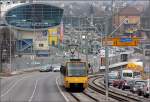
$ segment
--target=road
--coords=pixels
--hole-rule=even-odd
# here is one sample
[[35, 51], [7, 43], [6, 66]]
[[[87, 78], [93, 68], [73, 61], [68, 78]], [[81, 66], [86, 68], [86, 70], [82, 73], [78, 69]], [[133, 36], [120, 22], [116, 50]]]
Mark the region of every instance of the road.
[[65, 101], [64, 97], [60, 94], [59, 90], [56, 84], [56, 79], [59, 75], [59, 73], [55, 72], [50, 72], [42, 73], [38, 72], [34, 72], [32, 73], [21, 75], [1, 79], [0, 88], [1, 92], [0, 97], [0, 102], [65, 102]]

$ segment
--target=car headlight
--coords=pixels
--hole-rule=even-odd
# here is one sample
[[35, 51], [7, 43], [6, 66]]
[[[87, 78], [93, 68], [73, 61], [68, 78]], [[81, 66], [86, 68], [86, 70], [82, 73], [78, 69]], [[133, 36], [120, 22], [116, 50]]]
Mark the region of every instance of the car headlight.
[[133, 90], [134, 91], [138, 90], [134, 87]]
[[141, 86], [140, 85], [140, 89], [143, 89], [145, 87]]
[[124, 84], [127, 85], [127, 83]]

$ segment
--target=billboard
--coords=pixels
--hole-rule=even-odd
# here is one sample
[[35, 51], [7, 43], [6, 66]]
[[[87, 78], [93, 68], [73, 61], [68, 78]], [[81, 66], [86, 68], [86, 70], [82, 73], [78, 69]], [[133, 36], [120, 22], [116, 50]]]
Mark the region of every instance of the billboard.
[[38, 31], [40, 32], [36, 32], [34, 33], [33, 44], [33, 49], [36, 50], [48, 50], [49, 49], [48, 42], [48, 32], [46, 31]]
[[64, 32], [63, 22], [61, 22], [60, 29], [60, 42], [62, 43], [63, 42]]
[[49, 32], [48, 37], [48, 42], [51, 47], [52, 45], [55, 46], [57, 46], [60, 38], [59, 35], [60, 37], [60, 27], [54, 27], [56, 28], [52, 28], [48, 29], [48, 34]]
[[128, 24], [134, 24], [139, 23], [140, 19], [140, 17], [138, 16], [128, 16]]
[[48, 29], [49, 36], [54, 36], [58, 35], [58, 27], [54, 27], [56, 28], [52, 28]]
[[127, 24], [136, 24], [140, 23], [140, 16], [120, 16], [119, 21], [119, 23], [123, 22], [123, 21], [126, 17], [127, 21], [124, 23]]
[[58, 37], [59, 36], [49, 36], [49, 44], [54, 46], [58, 45], [58, 41], [59, 43], [58, 39], [59, 40]]

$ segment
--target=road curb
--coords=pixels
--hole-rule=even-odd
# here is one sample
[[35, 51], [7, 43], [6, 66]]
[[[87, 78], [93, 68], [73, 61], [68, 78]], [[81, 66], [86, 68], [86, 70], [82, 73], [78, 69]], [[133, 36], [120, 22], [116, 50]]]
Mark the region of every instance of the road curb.
[[32, 68], [30, 69], [25, 69], [17, 71], [14, 71], [10, 73], [2, 73], [2, 75], [0, 76], [0, 80], [1, 79], [13, 76], [27, 73], [35, 72], [39, 70], [39, 68]]

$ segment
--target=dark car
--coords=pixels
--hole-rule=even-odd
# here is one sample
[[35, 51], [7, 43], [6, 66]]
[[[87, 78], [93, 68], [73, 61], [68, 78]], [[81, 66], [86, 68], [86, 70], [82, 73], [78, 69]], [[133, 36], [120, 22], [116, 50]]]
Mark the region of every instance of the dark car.
[[133, 81], [129, 81], [128, 84], [129, 87], [131, 92], [136, 93], [141, 96], [143, 92], [144, 87], [146, 83], [146, 81], [144, 80], [131, 80]]
[[[108, 85], [112, 85], [114, 80], [115, 80], [119, 79], [118, 72], [117, 71], [113, 71], [109, 73], [108, 74]], [[105, 75], [104, 77], [104, 84], [105, 82]]]
[[147, 78], [146, 83], [144, 86], [143, 91], [142, 89], [143, 95], [143, 96], [148, 98], [150, 95], [150, 79], [148, 79]]

